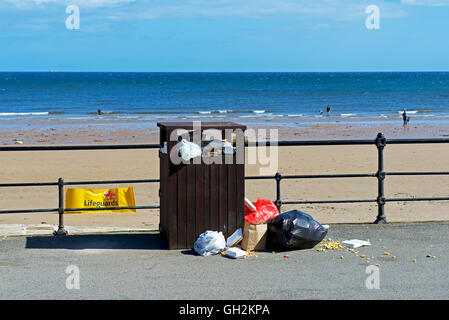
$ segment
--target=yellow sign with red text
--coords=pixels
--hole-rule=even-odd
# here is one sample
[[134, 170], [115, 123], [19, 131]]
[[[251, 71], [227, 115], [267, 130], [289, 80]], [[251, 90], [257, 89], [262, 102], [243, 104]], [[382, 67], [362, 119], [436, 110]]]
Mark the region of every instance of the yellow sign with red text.
[[76, 211], [69, 211], [65, 213], [77, 213], [100, 212], [136, 212], [136, 209], [109, 209], [107, 208], [122, 207], [131, 207], [135, 206], [134, 187], [125, 187], [127, 188], [103, 189], [79, 189], [67, 188], [66, 193], [65, 208], [75, 209], [82, 208], [104, 208], [105, 210], [82, 211], [84, 210]]

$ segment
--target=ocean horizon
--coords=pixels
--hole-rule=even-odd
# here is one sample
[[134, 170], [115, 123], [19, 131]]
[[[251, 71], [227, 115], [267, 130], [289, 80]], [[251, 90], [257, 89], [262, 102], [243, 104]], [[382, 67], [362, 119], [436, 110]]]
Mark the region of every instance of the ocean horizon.
[[[215, 120], [256, 119], [267, 121], [297, 118], [306, 120], [333, 119], [376, 119], [397, 120], [404, 109], [416, 120], [424, 121], [439, 120], [449, 118], [449, 72], [433, 72], [0, 72], [0, 121], [41, 119], [72, 120], [96, 120], [103, 119], [131, 121], [149, 120], [211, 118]], [[325, 109], [329, 105], [332, 110], [328, 116]], [[101, 109], [101, 116], [96, 111]]]

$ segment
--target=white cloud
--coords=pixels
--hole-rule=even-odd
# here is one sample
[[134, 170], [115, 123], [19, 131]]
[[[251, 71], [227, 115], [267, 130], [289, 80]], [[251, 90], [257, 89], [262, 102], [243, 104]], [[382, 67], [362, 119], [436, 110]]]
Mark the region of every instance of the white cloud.
[[[249, 0], [5, 0], [19, 7], [31, 9], [38, 7], [45, 8], [73, 4], [89, 8], [112, 7], [107, 12], [103, 10], [97, 13], [115, 20], [130, 19], [182, 18], [200, 18], [233, 17], [254, 18], [271, 17], [278, 18], [283, 17], [303, 19], [314, 18], [320, 18], [332, 20], [345, 20], [364, 19], [366, 15], [365, 10], [368, 5], [372, 4], [372, 0]], [[380, 8], [382, 18], [395, 18], [404, 16], [403, 4], [376, 0], [377, 4]], [[405, 1], [425, 1], [423, 0], [401, 0]], [[113, 10], [117, 6], [121, 10]], [[432, 1], [444, 1], [442, 0], [428, 0]]]
[[312, 26], [309, 28], [317, 30], [322, 29], [329, 28], [329, 24], [316, 24]]
[[[172, 0], [168, 1], [154, 0], [139, 0], [137, 3], [141, 4], [135, 18], [150, 19], [165, 17], [246, 17], [254, 18], [269, 17], [318, 18], [316, 17], [326, 18], [334, 20], [348, 20], [364, 18], [366, 16], [365, 9], [367, 5], [371, 4], [372, 0], [341, 0], [337, 1], [333, 0]], [[380, 2], [383, 17], [386, 18], [403, 16], [404, 14], [399, 3]], [[128, 15], [124, 11], [121, 16]]]
[[407, 5], [426, 6], [449, 6], [449, 0], [401, 0], [401, 3]]
[[33, 5], [57, 4], [66, 6], [69, 5], [77, 5], [87, 7], [94, 7], [109, 6], [129, 3], [137, 0], [5, 0], [9, 3], [17, 6], [23, 8], [32, 8]]

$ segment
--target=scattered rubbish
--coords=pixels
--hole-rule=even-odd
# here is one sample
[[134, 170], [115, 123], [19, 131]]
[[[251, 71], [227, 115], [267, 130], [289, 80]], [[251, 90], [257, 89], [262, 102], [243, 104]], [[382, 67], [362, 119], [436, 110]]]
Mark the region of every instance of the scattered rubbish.
[[345, 251], [350, 252], [355, 254], [358, 252], [354, 250], [356, 249], [349, 248], [343, 245], [342, 245], [340, 241], [332, 241], [332, 239], [330, 237], [328, 242], [326, 239], [323, 240], [321, 244], [320, 243], [321, 248], [320, 248], [315, 251], [321, 252], [321, 251], [325, 252], [327, 250], [325, 249], [330, 250]]
[[266, 246], [267, 224], [252, 224], [246, 222], [244, 226], [243, 233], [243, 239], [241, 243], [242, 250], [250, 251], [256, 251], [265, 250]]
[[363, 254], [359, 257], [364, 258], [367, 256], [364, 254]]
[[381, 266], [379, 265], [381, 264], [376, 264], [377, 267]]
[[324, 229], [329, 230], [330, 228], [330, 226], [328, 225], [322, 225]]
[[249, 209], [252, 212], [256, 212], [257, 210], [256, 206], [247, 198], [245, 196], [244, 203], [245, 207]]
[[216, 150], [219, 152], [223, 151], [226, 154], [233, 154], [235, 150], [233, 146], [230, 142], [226, 140], [215, 139], [211, 141], [210, 141], [207, 146], [204, 147], [204, 152], [210, 152], [210, 150]]
[[352, 239], [350, 240], [346, 240], [341, 242], [343, 245], [349, 248], [357, 248], [363, 246], [369, 246], [372, 244], [368, 241], [365, 241], [356, 239]]
[[194, 249], [199, 255], [204, 256], [213, 255], [219, 253], [224, 250], [226, 246], [226, 242], [222, 232], [210, 231], [206, 231], [200, 235], [194, 244]]
[[244, 250], [250, 251], [254, 250], [256, 251], [265, 250], [266, 246], [267, 226], [266, 222], [280, 214], [277, 208], [271, 200], [262, 199], [258, 197], [256, 202], [252, 203], [245, 197], [245, 223], [243, 231], [243, 238], [241, 246]]
[[232, 248], [227, 249], [225, 253], [225, 256], [236, 259], [246, 257], [248, 253], [246, 251], [242, 250], [241, 249], [236, 247], [232, 247]]
[[416, 259], [415, 259], [411, 261], [414, 263], [416, 263]]
[[262, 199], [258, 197], [256, 202], [252, 203], [256, 209], [255, 211], [251, 211], [246, 205], [245, 207], [245, 222], [253, 224], [264, 224], [269, 220], [279, 215], [279, 210], [271, 200]]
[[202, 154], [202, 152], [201, 147], [196, 144], [192, 142], [187, 141], [186, 139], [182, 139], [178, 144], [178, 151], [181, 157], [184, 161], [188, 161], [195, 157], [203, 155]]
[[257, 258], [258, 257], [256, 253], [252, 251], [247, 251], [247, 257], [249, 257], [253, 256]]
[[227, 238], [226, 245], [229, 248], [234, 246], [241, 242], [243, 238], [242, 230], [243, 229], [239, 228], [233, 234]]
[[223, 150], [225, 154], [233, 154], [235, 152], [235, 148], [233, 147], [232, 143], [228, 142], [230, 141], [224, 140], [222, 141], [223, 145]]
[[293, 210], [281, 214], [272, 219], [268, 223], [267, 244], [272, 247], [279, 247], [285, 249], [308, 249], [312, 248], [324, 239], [328, 231], [319, 223], [316, 221], [309, 215], [298, 210]]
[[286, 258], [290, 258], [290, 255], [285, 255], [282, 257]]
[[330, 241], [326, 243], [321, 244], [323, 245], [321, 246], [326, 249], [332, 250], [336, 250], [341, 251], [344, 249], [348, 249], [344, 246], [340, 244], [342, 243], [339, 241]]
[[385, 252], [382, 254], [386, 255], [390, 255], [390, 253], [389, 252]]
[[23, 143], [23, 141], [17, 140], [16, 139], [15, 144], [19, 144], [22, 145]]

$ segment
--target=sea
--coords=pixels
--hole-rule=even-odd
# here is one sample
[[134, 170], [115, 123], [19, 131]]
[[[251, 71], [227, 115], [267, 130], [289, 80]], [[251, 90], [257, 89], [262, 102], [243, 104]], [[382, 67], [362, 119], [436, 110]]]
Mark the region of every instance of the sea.
[[[286, 119], [295, 119], [307, 121], [322, 121], [340, 119], [349, 119], [361, 121], [400, 121], [404, 108], [412, 120], [427, 121], [449, 121], [449, 72], [323, 72], [305, 73], [297, 72], [267, 73], [263, 72], [243, 73], [236, 72], [216, 73], [181, 73], [51, 72], [0, 72], [0, 125], [37, 119], [54, 120], [118, 120], [134, 122], [188, 119], [229, 120], [238, 121], [281, 122]], [[328, 105], [331, 113], [325, 112]]]

